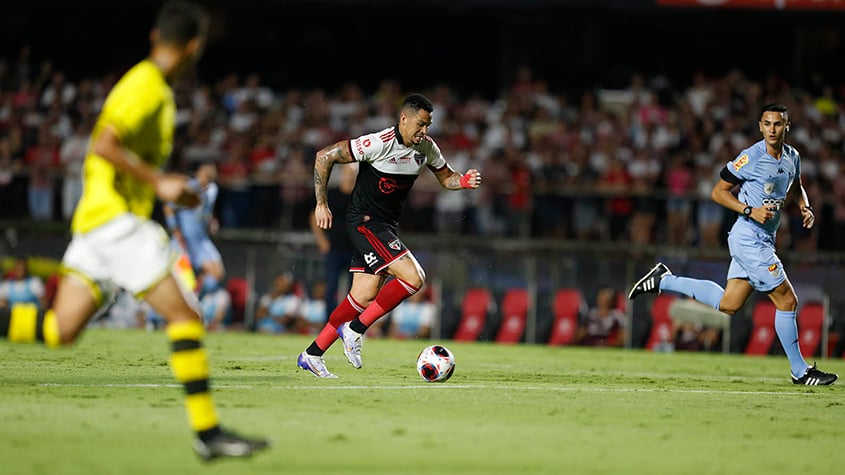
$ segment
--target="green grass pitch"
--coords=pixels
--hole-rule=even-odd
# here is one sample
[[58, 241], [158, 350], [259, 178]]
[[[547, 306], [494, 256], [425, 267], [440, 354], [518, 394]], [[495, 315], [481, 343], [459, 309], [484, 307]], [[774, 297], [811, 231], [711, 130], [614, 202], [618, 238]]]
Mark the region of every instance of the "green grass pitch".
[[[168, 344], [161, 332], [91, 330], [73, 349], [50, 350], [35, 346], [0, 344], [0, 473], [5, 474], [452, 474], [773, 474], [842, 473], [845, 436], [845, 390], [841, 387], [801, 387], [790, 384], [786, 358], [753, 358], [734, 355], [673, 353], [516, 345], [444, 343], [456, 354], [457, 368], [452, 380], [442, 384], [424, 383], [415, 372], [416, 355], [429, 341], [366, 340], [364, 347], [364, 369], [354, 370], [346, 361], [338, 344], [327, 353], [327, 365], [341, 378], [323, 381], [295, 368], [295, 357], [310, 341], [304, 337], [211, 333], [206, 342], [211, 356], [214, 393], [223, 424], [246, 434], [269, 436], [274, 447], [248, 460], [223, 460], [205, 465], [192, 454], [181, 389], [172, 379], [167, 364]], [[820, 368], [845, 374], [845, 360], [821, 360]]]

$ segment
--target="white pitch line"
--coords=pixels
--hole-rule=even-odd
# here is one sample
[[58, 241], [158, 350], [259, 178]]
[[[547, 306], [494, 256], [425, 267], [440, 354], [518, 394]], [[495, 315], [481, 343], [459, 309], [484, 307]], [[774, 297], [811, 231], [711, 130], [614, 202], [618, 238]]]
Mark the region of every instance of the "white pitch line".
[[[304, 386], [300, 385], [290, 386], [219, 385], [214, 385], [213, 389], [260, 389], [283, 390], [323, 390], [346, 391], [377, 390], [405, 390], [454, 389], [481, 390], [502, 389], [520, 391], [591, 392], [614, 393], [664, 393], [738, 395], [763, 395], [820, 396], [828, 393], [785, 391], [787, 392], [771, 391], [708, 390], [688, 389], [648, 388], [614, 388], [592, 387], [516, 386], [455, 384], [437, 384], [378, 386], [357, 385], [339, 386]], [[178, 388], [182, 386], [174, 383], [168, 384], [147, 383], [143, 384], [114, 384], [40, 383], [39, 386], [46, 387], [114, 388]]]

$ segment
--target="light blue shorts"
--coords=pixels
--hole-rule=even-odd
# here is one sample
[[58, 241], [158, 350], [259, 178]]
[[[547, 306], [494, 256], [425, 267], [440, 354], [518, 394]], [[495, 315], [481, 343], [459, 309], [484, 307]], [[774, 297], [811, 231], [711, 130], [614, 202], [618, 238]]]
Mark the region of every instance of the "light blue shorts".
[[222, 262], [222, 257], [217, 249], [210, 239], [204, 238], [194, 243], [190, 241], [187, 246], [187, 250], [191, 263], [195, 270], [200, 270], [205, 262]]
[[728, 245], [732, 259], [728, 270], [727, 279], [746, 279], [759, 292], [770, 292], [786, 280], [787, 276], [781, 261], [775, 252], [775, 244], [774, 237], [766, 233], [734, 227], [728, 235]]

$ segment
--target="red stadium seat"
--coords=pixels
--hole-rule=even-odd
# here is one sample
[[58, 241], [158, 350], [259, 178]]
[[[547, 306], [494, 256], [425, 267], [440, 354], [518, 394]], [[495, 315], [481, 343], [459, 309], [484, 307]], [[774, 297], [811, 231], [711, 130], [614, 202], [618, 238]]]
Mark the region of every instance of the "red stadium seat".
[[481, 288], [470, 288], [465, 294], [462, 303], [462, 310], [460, 323], [453, 337], [454, 340], [461, 341], [476, 341], [484, 328], [492, 302], [492, 298], [491, 294], [487, 289]]
[[244, 278], [233, 277], [228, 279], [226, 286], [227, 289], [230, 294], [232, 307], [232, 318], [234, 323], [239, 323], [244, 321], [246, 305], [248, 300], [249, 292], [249, 286], [247, 280]]
[[573, 288], [559, 289], [555, 294], [552, 306], [552, 310], [554, 318], [551, 333], [548, 342], [549, 345], [566, 345], [572, 343], [575, 337], [579, 321], [580, 316], [585, 307], [585, 302], [582, 294], [580, 290]]
[[770, 300], [766, 299], [757, 301], [753, 308], [752, 315], [753, 326], [750, 339], [745, 350], [745, 355], [768, 355], [775, 338], [776, 334], [774, 323], [776, 307]]
[[674, 331], [674, 325], [668, 310], [671, 303], [677, 298], [673, 295], [664, 293], [656, 296], [651, 307], [652, 324], [649, 337], [645, 347], [650, 350], [654, 350], [662, 343], [666, 342], [673, 343]]
[[825, 316], [824, 305], [818, 302], [812, 302], [803, 305], [797, 317], [799, 336], [799, 343], [802, 355], [807, 358], [814, 356], [820, 345]]
[[499, 343], [518, 343], [522, 338], [525, 329], [529, 302], [527, 289], [509, 289], [503, 297], [501, 306], [503, 318], [496, 336], [495, 341]]

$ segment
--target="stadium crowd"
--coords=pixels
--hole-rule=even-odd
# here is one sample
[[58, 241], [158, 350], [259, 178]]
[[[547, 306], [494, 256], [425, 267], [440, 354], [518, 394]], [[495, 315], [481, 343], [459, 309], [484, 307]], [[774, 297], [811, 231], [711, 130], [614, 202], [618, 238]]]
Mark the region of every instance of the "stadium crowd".
[[[762, 102], [775, 101], [789, 105], [792, 126], [788, 139], [803, 154], [802, 177], [820, 218], [813, 230], [802, 230], [799, 210], [791, 206], [779, 232], [779, 247], [791, 249], [840, 249], [845, 239], [845, 175], [842, 171], [845, 118], [840, 92], [822, 82], [803, 89], [773, 76], [757, 82], [736, 69], [712, 78], [700, 73], [689, 79], [633, 75], [627, 88], [558, 92], [563, 88], [534, 77], [529, 67], [522, 67], [509, 88], [493, 98], [457, 91], [444, 84], [423, 91], [436, 103], [431, 133], [455, 167], [483, 169], [486, 183], [480, 194], [443, 193], [429, 173], [421, 175], [402, 222], [403, 230], [519, 237], [542, 237], [621, 241], [637, 244], [724, 246], [723, 234], [733, 218], [708, 197], [720, 169], [743, 148], [758, 140], [757, 115]], [[284, 226], [289, 229], [306, 229], [313, 202], [312, 170], [315, 150], [332, 142], [387, 127], [395, 121], [397, 106], [406, 92], [398, 81], [385, 80], [369, 94], [353, 82], [332, 93], [321, 89], [280, 91], [263, 84], [259, 75], [232, 73], [209, 84], [194, 78], [177, 85], [178, 127], [172, 167], [186, 171], [203, 161], [217, 161], [221, 191], [217, 211], [223, 228]], [[51, 61], [38, 61], [23, 47], [19, 57], [0, 61], [0, 220], [30, 217], [36, 220], [68, 219], [81, 192], [81, 165], [91, 124], [117, 74], [71, 80]]]

